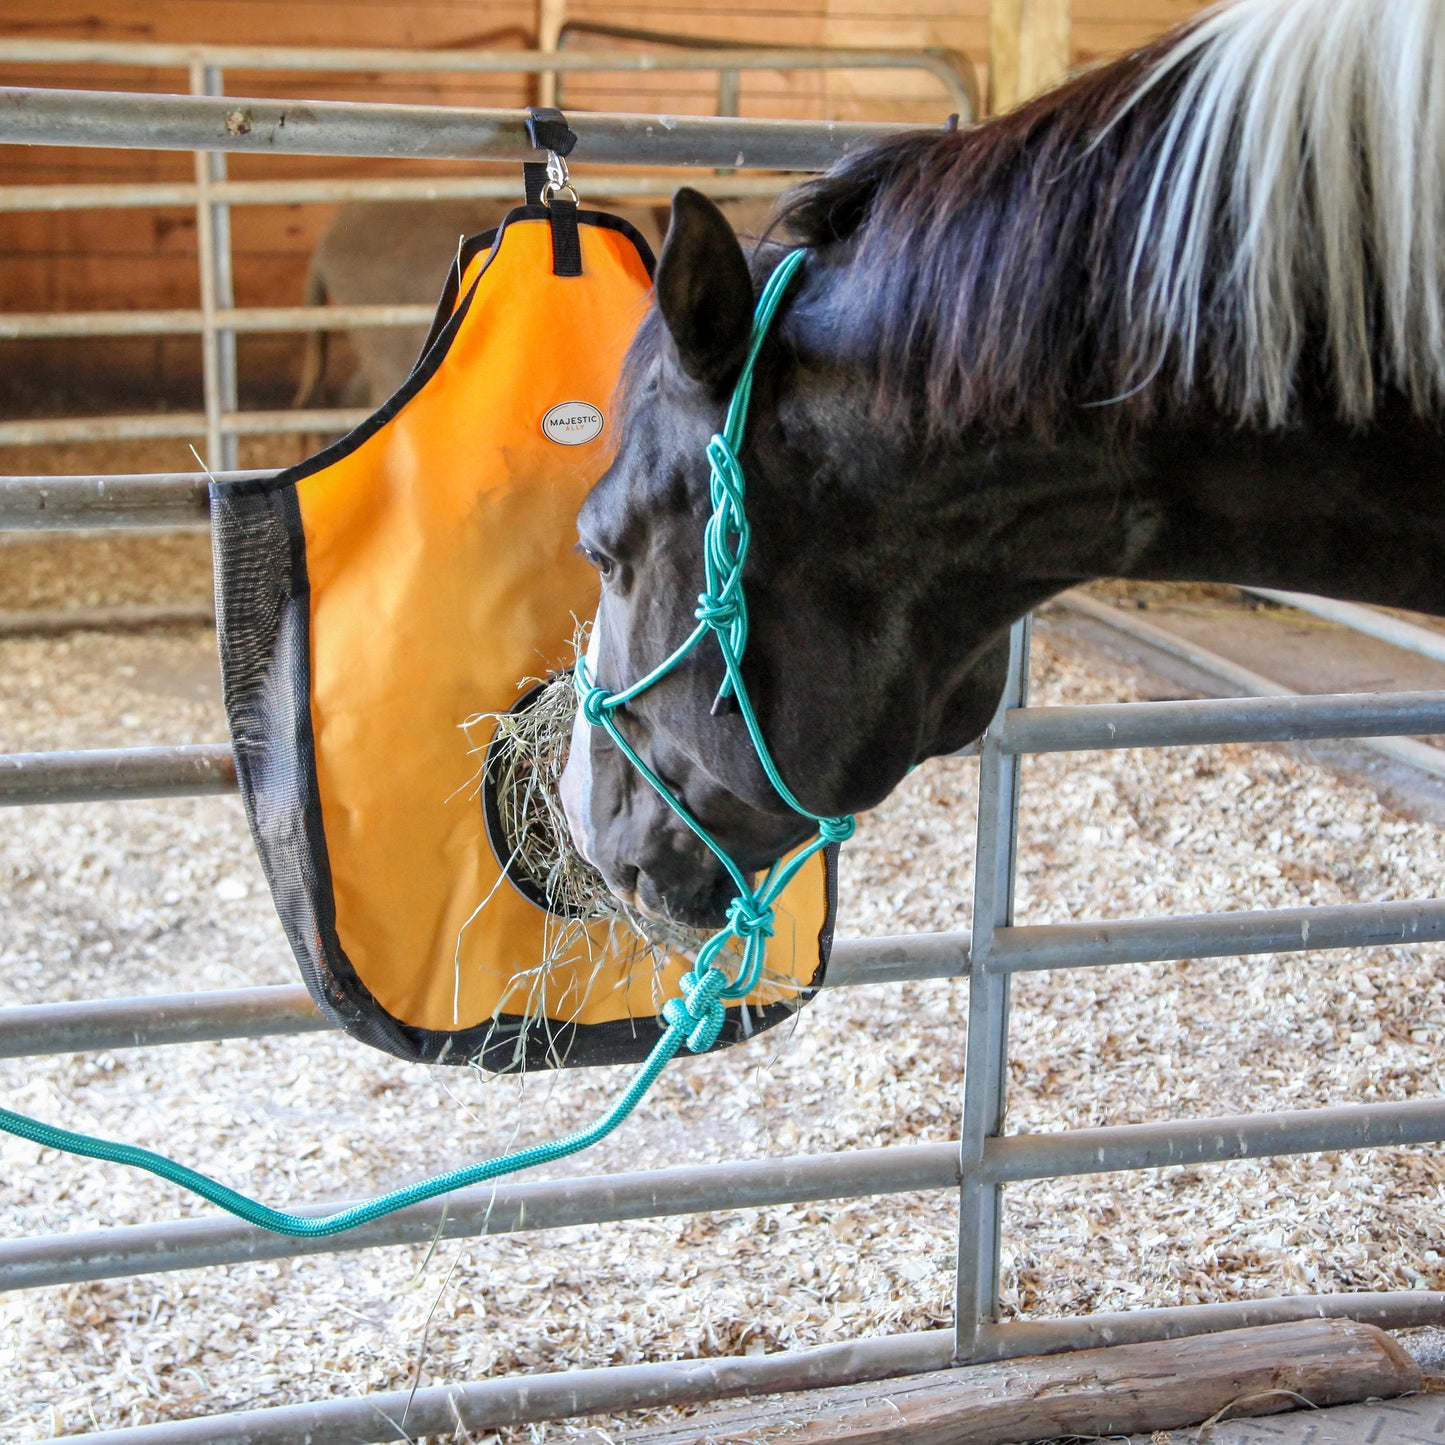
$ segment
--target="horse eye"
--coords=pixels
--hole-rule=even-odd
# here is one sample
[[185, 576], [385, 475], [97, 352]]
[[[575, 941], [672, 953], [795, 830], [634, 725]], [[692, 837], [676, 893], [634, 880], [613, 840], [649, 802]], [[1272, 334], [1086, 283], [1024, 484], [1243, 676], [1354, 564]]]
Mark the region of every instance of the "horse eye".
[[611, 559], [584, 544], [579, 544], [578, 549], [588, 563], [592, 566], [604, 577], [610, 575], [613, 569], [613, 564]]

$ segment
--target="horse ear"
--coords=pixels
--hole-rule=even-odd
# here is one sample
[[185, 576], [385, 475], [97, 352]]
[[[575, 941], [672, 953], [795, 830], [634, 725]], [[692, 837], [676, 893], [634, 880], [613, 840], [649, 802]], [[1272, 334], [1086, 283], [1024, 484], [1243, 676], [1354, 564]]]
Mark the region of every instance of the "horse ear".
[[674, 196], [669, 228], [656, 269], [656, 292], [659, 309], [677, 347], [683, 369], [690, 377], [706, 386], [720, 388], [734, 379], [745, 357], [750, 336], [754, 298], [750, 272], [740, 244], [726, 219], [710, 199], [691, 188], [682, 188]]

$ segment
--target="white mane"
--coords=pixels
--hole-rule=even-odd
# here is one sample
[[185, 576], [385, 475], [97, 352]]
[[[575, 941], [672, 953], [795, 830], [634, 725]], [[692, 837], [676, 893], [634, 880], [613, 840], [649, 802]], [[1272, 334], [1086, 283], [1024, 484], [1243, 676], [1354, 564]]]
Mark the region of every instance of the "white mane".
[[[1307, 325], [1328, 338], [1320, 369], [1332, 380], [1340, 415], [1356, 424], [1372, 417], [1382, 386], [1398, 386], [1421, 413], [1435, 410], [1445, 395], [1445, 0], [1241, 0], [1207, 12], [1155, 65], [1134, 100], [1166, 81], [1180, 87], [1138, 229], [1132, 264], [1140, 380], [1159, 366], [1166, 349], [1181, 359], [1181, 383], [1225, 386], [1253, 419], [1277, 426], [1288, 418]], [[1238, 339], [1243, 375], [1226, 379], [1194, 376], [1202, 329], [1222, 326]], [[1205, 286], [1223, 267], [1230, 285]]]

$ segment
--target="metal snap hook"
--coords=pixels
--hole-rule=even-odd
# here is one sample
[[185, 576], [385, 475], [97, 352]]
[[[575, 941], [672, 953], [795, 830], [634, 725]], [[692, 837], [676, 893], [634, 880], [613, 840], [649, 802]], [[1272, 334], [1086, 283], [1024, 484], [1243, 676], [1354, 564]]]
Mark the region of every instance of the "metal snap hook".
[[571, 184], [569, 171], [565, 158], [556, 152], [549, 152], [546, 167], [548, 179], [541, 192], [540, 198], [542, 205], [550, 205], [553, 199], [560, 197], [577, 205], [580, 199], [575, 189]]

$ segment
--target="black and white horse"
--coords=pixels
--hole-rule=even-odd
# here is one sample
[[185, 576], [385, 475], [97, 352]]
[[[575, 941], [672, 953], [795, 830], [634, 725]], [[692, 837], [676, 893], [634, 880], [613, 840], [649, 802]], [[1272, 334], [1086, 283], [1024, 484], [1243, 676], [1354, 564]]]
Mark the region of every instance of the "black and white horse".
[[[782, 224], [808, 253], [758, 362], [743, 462], [753, 543], [744, 577], [752, 624], [743, 671], [781, 774], [813, 812], [840, 815], [877, 804], [919, 760], [962, 747], [986, 726], [1000, 694], [1008, 624], [1060, 589], [1100, 576], [1267, 585], [1439, 612], [1445, 596], [1445, 0], [1242, 0], [998, 119], [955, 132], [907, 133], [858, 152], [787, 199]], [[629, 356], [618, 456], [579, 515], [581, 546], [604, 574], [591, 671], [614, 690], [650, 671], [693, 627], [709, 492], [705, 445], [720, 423], [743, 356], [757, 289], [784, 252], [770, 243], [749, 260], [706, 199], [681, 191], [658, 269], [656, 306]], [[769, 787], [736, 711], [713, 715], [721, 662], [711, 642], [617, 716], [630, 742], [746, 869], [762, 869], [810, 831]], [[714, 860], [600, 733], [580, 723], [564, 787], [575, 836], [618, 893], [675, 918], [715, 922], [733, 889]]]

